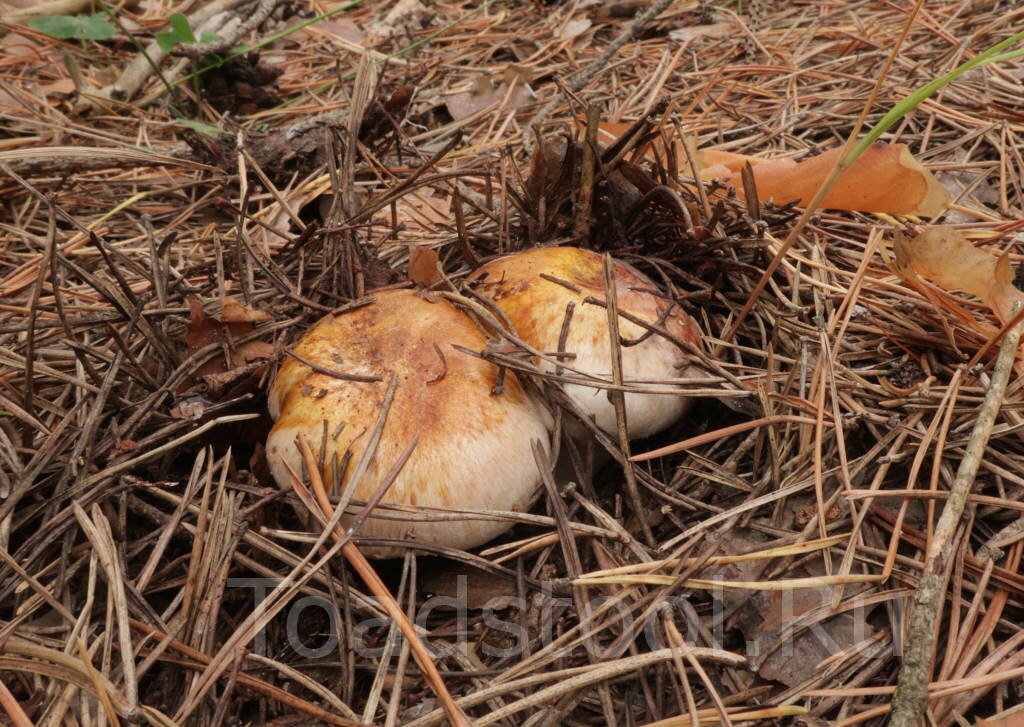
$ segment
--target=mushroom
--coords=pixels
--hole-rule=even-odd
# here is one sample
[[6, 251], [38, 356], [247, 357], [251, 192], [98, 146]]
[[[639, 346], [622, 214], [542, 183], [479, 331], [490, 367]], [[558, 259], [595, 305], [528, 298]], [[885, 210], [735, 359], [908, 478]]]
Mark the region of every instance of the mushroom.
[[[398, 379], [395, 394], [372, 461], [354, 489], [353, 498], [367, 502], [415, 436], [419, 442], [380, 503], [456, 511], [526, 511], [539, 491], [541, 476], [532, 446], [535, 439], [548, 446], [550, 418], [511, 373], [505, 375], [502, 392], [491, 394], [499, 372], [495, 365], [453, 348], [457, 345], [478, 351], [486, 347], [487, 337], [471, 320], [443, 298], [433, 303], [406, 289], [374, 293], [375, 301], [361, 308], [323, 317], [292, 349], [283, 362], [270, 389], [269, 410], [275, 421], [265, 447], [270, 470], [281, 487], [290, 489], [290, 472], [302, 472], [296, 440], [302, 436], [319, 459], [324, 481], [345, 483], [367, 446], [393, 374]], [[485, 543], [511, 527], [513, 521], [494, 517], [459, 519], [406, 519], [398, 512], [376, 508], [358, 531], [363, 537], [412, 540], [464, 550]], [[376, 558], [402, 555], [401, 547], [369, 547], [365, 551]]]
[[[575, 303], [564, 350], [576, 356], [563, 362], [570, 376], [573, 371], [611, 381], [612, 364], [607, 307], [585, 301], [589, 297], [605, 301], [604, 264], [600, 254], [572, 247], [537, 248], [500, 257], [481, 266], [470, 277], [477, 293], [493, 302], [505, 314], [522, 340], [540, 352], [557, 352], [568, 303]], [[613, 274], [618, 310], [660, 328], [678, 340], [701, 347], [701, 335], [696, 322], [643, 274], [623, 261], [613, 260]], [[623, 382], [638, 384], [699, 375], [701, 371], [688, 365], [689, 357], [676, 342], [618, 316], [620, 340]], [[683, 393], [629, 393], [624, 396], [628, 435], [632, 438], [647, 437], [673, 424], [684, 412], [691, 401]], [[605, 389], [569, 382], [564, 386], [567, 395], [605, 432], [616, 432], [616, 412]], [[552, 372], [557, 365], [551, 360], [542, 360], [541, 369]]]

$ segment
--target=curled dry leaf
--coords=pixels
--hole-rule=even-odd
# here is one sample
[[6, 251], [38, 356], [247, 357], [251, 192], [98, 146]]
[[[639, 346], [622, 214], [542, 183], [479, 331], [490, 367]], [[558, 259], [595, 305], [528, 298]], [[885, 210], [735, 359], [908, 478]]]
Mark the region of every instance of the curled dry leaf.
[[726, 36], [737, 31], [735, 24], [731, 23], [715, 23], [713, 24], [687, 26], [670, 31], [669, 36], [670, 40], [678, 42], [685, 42], [702, 37], [717, 38]]
[[492, 107], [501, 106], [503, 110], [514, 109], [532, 102], [534, 94], [529, 84], [529, 77], [522, 67], [509, 66], [503, 74], [503, 81], [496, 85], [489, 74], [480, 74], [474, 79], [472, 89], [447, 96], [446, 106], [453, 119], [459, 121]]
[[215, 316], [208, 314], [198, 298], [189, 298], [190, 320], [185, 339], [187, 355], [191, 356], [210, 345], [218, 345], [220, 351], [200, 365], [176, 390], [180, 398], [169, 412], [172, 418], [198, 421], [204, 417], [211, 402], [227, 401], [257, 390], [270, 360], [278, 354], [277, 346], [260, 340], [235, 344], [236, 339], [253, 330], [258, 322], [271, 321], [271, 316], [265, 312], [254, 309], [230, 296], [226, 296], [222, 301], [222, 312]]
[[[866, 149], [838, 180], [821, 204], [823, 208], [856, 211], [936, 217], [944, 211], [950, 200], [947, 192], [931, 173], [914, 158], [905, 144], [876, 144]], [[781, 205], [791, 202], [806, 203], [815, 195], [836, 162], [842, 148], [836, 148], [799, 162], [789, 159], [766, 160], [761, 158], [709, 149], [698, 152], [702, 177], [718, 179], [736, 188], [739, 197], [743, 199], [742, 168], [747, 161], [751, 164], [760, 198]]]
[[408, 272], [410, 280], [418, 286], [429, 288], [442, 280], [439, 264], [439, 257], [436, 251], [430, 248], [417, 245], [410, 245], [409, 254], [409, 265]]
[[310, 28], [315, 31], [320, 31], [327, 34], [333, 35], [347, 41], [358, 44], [362, 42], [366, 36], [356, 23], [349, 19], [343, 18], [335, 19], [322, 20]]
[[935, 226], [927, 229], [911, 240], [901, 234], [897, 235], [894, 246], [896, 272], [909, 284], [938, 305], [969, 325], [988, 336], [994, 333], [991, 327], [976, 323], [972, 315], [956, 303], [954, 298], [931, 289], [922, 282], [922, 278], [946, 290], [959, 290], [979, 298], [994, 311], [1004, 326], [1012, 317], [1012, 304], [1018, 300], [1024, 305], [1024, 295], [1013, 286], [1014, 274], [1007, 255], [997, 256], [976, 247], [958, 230], [945, 226]]
[[[223, 301], [223, 312], [216, 316], [209, 315], [197, 298], [190, 298], [190, 323], [185, 339], [188, 356], [212, 344], [230, 344], [234, 339], [253, 330], [256, 323], [271, 320], [271, 316], [265, 312], [252, 309], [231, 296], [226, 296]], [[272, 358], [276, 350], [273, 344], [257, 341], [251, 341], [235, 346], [231, 346], [229, 362], [222, 355], [214, 356], [196, 370], [195, 375], [197, 379], [250, 364], [255, 360]]]
[[592, 21], [587, 18], [570, 19], [561, 30], [560, 35], [563, 40], [570, 40], [579, 36], [592, 26]]
[[264, 322], [272, 320], [272, 316], [266, 312], [255, 309], [247, 306], [233, 296], [226, 296], [223, 300], [223, 309], [220, 315], [214, 317], [222, 323], [253, 323]]
[[74, 93], [76, 89], [73, 81], [69, 78], [65, 78], [40, 86], [38, 90], [44, 97], [67, 95]]
[[999, 714], [986, 719], [978, 718], [975, 723], [975, 727], [1024, 727], [1024, 705], [1018, 705]]

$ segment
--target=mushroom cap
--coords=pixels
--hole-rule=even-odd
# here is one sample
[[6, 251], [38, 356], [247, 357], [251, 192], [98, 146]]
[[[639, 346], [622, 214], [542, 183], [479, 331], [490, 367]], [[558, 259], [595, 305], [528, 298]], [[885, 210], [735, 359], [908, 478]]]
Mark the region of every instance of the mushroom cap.
[[[270, 470], [281, 488], [291, 489], [288, 465], [297, 473], [303, 472], [295, 440], [301, 435], [324, 464], [322, 473], [328, 489], [336, 479], [332, 469], [349, 454], [346, 478], [359, 461], [378, 418], [392, 373], [398, 378], [396, 393], [372, 461], [352, 497], [366, 502], [415, 436], [420, 435], [414, 450], [381, 503], [455, 510], [526, 511], [539, 489], [541, 475], [531, 446], [534, 439], [548, 447], [548, 414], [530, 398], [510, 371], [505, 377], [503, 393], [491, 394], [499, 370], [494, 365], [453, 348], [453, 344], [482, 351], [488, 340], [475, 324], [447, 301], [430, 302], [405, 289], [376, 293], [374, 303], [344, 313], [326, 315], [291, 349], [296, 355], [333, 371], [380, 377], [381, 381], [368, 383], [348, 380], [317, 371], [289, 356], [282, 363], [270, 390], [269, 410], [276, 421], [269, 435], [266, 450]], [[494, 519], [442, 520], [400, 519], [402, 514], [392, 511], [387, 518], [370, 516], [358, 531], [362, 536], [401, 539], [465, 549], [485, 543], [511, 527], [511, 521]], [[365, 550], [374, 557], [400, 556], [402, 549], [378, 547]]]
[[[612, 367], [606, 307], [583, 302], [589, 296], [605, 300], [604, 263], [600, 254], [573, 247], [546, 247], [515, 253], [490, 261], [471, 274], [478, 293], [495, 303], [507, 316], [523, 340], [542, 352], [556, 352], [568, 302], [576, 303], [566, 343], [566, 351], [577, 355], [564, 366], [586, 374], [611, 379]], [[701, 347], [701, 333], [694, 319], [664, 296], [653, 281], [625, 262], [614, 260], [612, 265], [618, 309], [648, 323], [658, 324], [673, 336]], [[675, 343], [655, 333], [638, 344], [620, 347], [624, 382], [699, 376], [700, 370], [687, 366], [688, 357]], [[625, 393], [627, 431], [631, 438], [647, 437], [671, 425], [684, 413], [691, 400], [681, 394]], [[616, 433], [616, 415], [606, 390], [571, 383], [564, 386], [566, 392], [585, 413], [593, 416], [598, 427], [609, 433]], [[619, 316], [620, 337], [628, 341], [641, 338], [648, 330]], [[556, 368], [551, 361], [544, 361], [541, 367], [550, 372]], [[542, 274], [564, 281], [578, 289], [544, 278]]]

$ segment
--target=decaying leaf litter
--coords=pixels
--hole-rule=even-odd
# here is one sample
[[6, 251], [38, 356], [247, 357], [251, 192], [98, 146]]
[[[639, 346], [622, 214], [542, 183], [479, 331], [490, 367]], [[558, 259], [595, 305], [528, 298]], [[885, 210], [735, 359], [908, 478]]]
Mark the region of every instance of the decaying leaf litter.
[[[3, 709], [34, 724], [130, 719], [180, 723], [441, 724], [448, 697], [476, 724], [707, 724], [788, 718], [806, 724], [883, 724], [896, 682], [913, 593], [992, 375], [999, 334], [1013, 325], [1021, 191], [1020, 60], [976, 68], [910, 113], [883, 141], [905, 145], [952, 196], [942, 229], [924, 236], [925, 218], [822, 209], [803, 231], [730, 340], [723, 340], [800, 212], [767, 198], [754, 174], [694, 184], [694, 169], [722, 154], [805, 160], [843, 144], [907, 18], [907, 8], [874, 3], [672, 4], [604, 61], [595, 60], [646, 8], [628, 3], [360, 5], [289, 34], [281, 32], [338, 6], [262, 3], [267, 18], [227, 44], [271, 39], [244, 63], [179, 83], [194, 61], [176, 57], [160, 63], [170, 93], [124, 37], [101, 43], [58, 42], [22, 25], [5, 28], [0, 155], [4, 205], [0, 249], [0, 501]], [[298, 329], [389, 284], [456, 285], [480, 259], [526, 245], [577, 243], [626, 258], [671, 290], [710, 336], [705, 378], [685, 386], [706, 396], [674, 430], [633, 445], [633, 456], [668, 447], [674, 452], [628, 463], [614, 440], [596, 436], [571, 449], [558, 508], [543, 497], [512, 534], [478, 553], [429, 552], [374, 566], [405, 610], [415, 613], [436, 596], [468, 600], [467, 614], [436, 606], [419, 625], [444, 686], [425, 678], [357, 573], [325, 555], [293, 511], [300, 499], [273, 486], [262, 457], [266, 382]], [[1011, 724], [1022, 694], [1020, 384], [1013, 373], [953, 542], [927, 707], [936, 723]], [[918, 14], [884, 83], [869, 123], [906, 94], [1008, 36], [1023, 12], [1010, 3], [930, 4]], [[311, 657], [288, 638], [287, 608], [303, 595], [326, 599], [340, 618], [309, 607], [296, 625], [305, 645], [359, 641], [377, 652], [337, 647]], [[123, 26], [145, 42], [180, 8], [162, 5], [118, 11]], [[287, 579], [260, 614], [239, 578]], [[511, 631], [494, 628], [494, 615], [529, 636], [504, 653]], [[528, 369], [530, 360], [499, 348], [480, 353]], [[625, 495], [625, 465], [641, 491], [642, 511]], [[527, 139], [538, 110], [553, 99], [558, 103]]]

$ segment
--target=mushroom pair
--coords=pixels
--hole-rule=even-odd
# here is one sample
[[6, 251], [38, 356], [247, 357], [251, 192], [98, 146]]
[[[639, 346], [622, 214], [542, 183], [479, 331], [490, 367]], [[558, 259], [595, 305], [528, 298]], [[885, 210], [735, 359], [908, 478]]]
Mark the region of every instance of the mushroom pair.
[[[324, 480], [344, 487], [366, 448], [392, 376], [397, 377], [394, 398], [371, 460], [351, 495], [357, 500], [369, 501], [404, 450], [418, 436], [414, 450], [380, 502], [385, 504], [442, 511], [433, 513], [378, 507], [360, 527], [359, 535], [466, 549], [485, 543], [508, 529], [514, 521], [499, 512], [525, 512], [538, 491], [542, 476], [532, 447], [535, 440], [547, 445], [550, 416], [509, 371], [498, 394], [492, 392], [500, 374], [497, 366], [458, 349], [485, 350], [488, 338], [472, 320], [443, 298], [432, 302], [408, 289], [378, 292], [372, 304], [322, 318], [290, 351], [271, 386], [269, 408], [275, 423], [265, 448], [272, 474], [281, 486], [290, 489], [291, 472], [301, 473], [301, 457], [295, 444], [301, 436], [319, 459]], [[567, 396], [604, 431], [616, 432], [616, 415], [605, 388], [587, 386], [588, 377], [611, 382], [612, 364], [602, 256], [575, 247], [531, 249], [492, 260], [471, 274], [471, 285], [506, 316], [520, 339], [542, 354], [559, 353], [568, 303], [575, 304], [563, 345], [568, 357], [543, 355], [539, 366], [550, 372], [560, 365], [580, 382], [565, 385]], [[617, 304], [622, 371], [626, 382], [652, 382], [686, 375], [687, 356], [678, 342], [701, 345], [697, 323], [642, 274], [622, 261], [612, 262]], [[669, 393], [626, 393], [625, 411], [630, 437], [646, 437], [672, 424], [687, 409], [688, 397]], [[368, 550], [379, 558], [401, 554], [398, 543]], [[488, 516], [457, 517], [458, 511], [499, 511]]]

